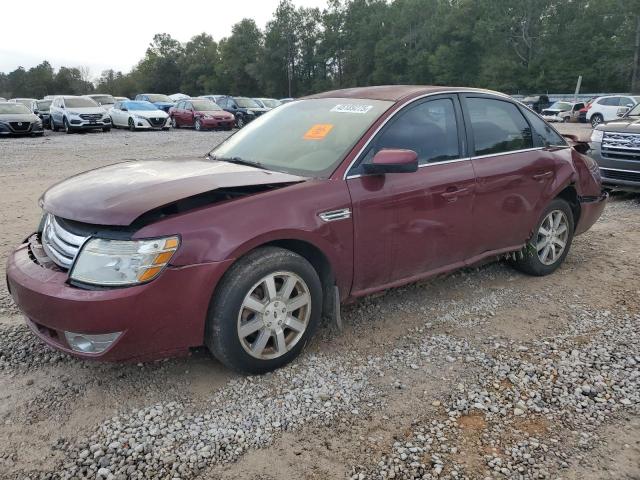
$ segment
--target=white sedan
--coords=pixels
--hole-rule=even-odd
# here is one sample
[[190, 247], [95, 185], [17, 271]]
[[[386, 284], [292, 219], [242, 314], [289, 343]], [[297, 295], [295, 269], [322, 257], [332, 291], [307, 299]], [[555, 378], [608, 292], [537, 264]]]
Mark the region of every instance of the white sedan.
[[115, 103], [109, 111], [113, 128], [128, 128], [132, 131], [139, 129], [169, 130], [170, 126], [170, 122], [168, 114], [151, 103], [146, 101], [123, 101]]

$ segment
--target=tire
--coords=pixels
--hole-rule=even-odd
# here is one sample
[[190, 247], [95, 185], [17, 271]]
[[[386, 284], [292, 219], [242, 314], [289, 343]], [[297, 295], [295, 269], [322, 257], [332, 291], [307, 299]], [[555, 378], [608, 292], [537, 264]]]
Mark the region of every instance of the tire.
[[594, 128], [598, 125], [604, 121], [603, 117], [601, 114], [595, 113], [597, 114], [593, 114], [590, 120], [590, 121], [592, 128]]
[[73, 132], [73, 130], [69, 124], [66, 118], [67, 117], [63, 117], [63, 126], [65, 133], [70, 134], [74, 133]]
[[129, 118], [128, 121], [128, 126], [129, 130], [133, 132], [136, 130], [135, 123], [132, 118]]
[[245, 122], [243, 117], [239, 116], [237, 120], [236, 121], [236, 125], [238, 129], [242, 129], [245, 125]]
[[52, 131], [57, 132], [59, 131], [59, 127], [57, 126], [56, 125], [53, 119], [53, 117], [51, 117], [50, 123], [50, 127]]
[[[301, 351], [313, 335], [320, 321], [323, 295], [321, 283], [316, 271], [306, 259], [288, 250], [274, 247], [265, 247], [254, 250], [235, 263], [224, 276], [212, 299], [206, 324], [205, 343], [216, 358], [229, 368], [243, 373], [260, 374], [276, 369], [292, 361]], [[268, 294], [267, 279], [272, 279], [272, 294]], [[302, 304], [306, 300], [310, 301], [297, 309], [295, 303]], [[287, 304], [296, 309], [287, 311]], [[286, 296], [287, 284], [290, 294]], [[253, 308], [246, 307], [248, 302]]]
[[180, 128], [179, 127], [179, 126], [175, 118], [175, 117], [172, 116], [171, 119], [171, 126], [176, 129]]
[[[574, 233], [574, 219], [572, 210], [568, 202], [560, 198], [556, 198], [546, 208], [536, 226], [534, 234], [525, 247], [524, 257], [512, 262], [515, 268], [530, 275], [542, 276], [551, 274], [563, 263], [570, 249]], [[560, 219], [558, 225], [552, 227], [549, 222], [553, 219]], [[558, 242], [565, 243], [563, 248]], [[558, 253], [556, 248], [562, 248]], [[550, 232], [549, 236], [544, 232]], [[564, 225], [565, 230], [561, 230]]]
[[106, 132], [110, 132], [111, 131], [111, 127], [104, 127], [103, 126], [102, 131], [106, 133]]
[[562, 121], [564, 122], [562, 123], [567, 123], [569, 122], [569, 118], [568, 116], [564, 116]]
[[194, 123], [194, 127], [196, 131], [200, 131], [202, 130], [202, 126], [200, 120], [201, 119], [196, 119]]

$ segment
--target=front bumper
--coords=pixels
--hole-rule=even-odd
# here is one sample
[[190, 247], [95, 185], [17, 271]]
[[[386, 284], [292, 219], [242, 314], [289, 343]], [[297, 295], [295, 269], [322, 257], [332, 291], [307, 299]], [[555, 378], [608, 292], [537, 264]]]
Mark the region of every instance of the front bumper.
[[584, 197], [580, 198], [580, 216], [575, 228], [575, 235], [579, 235], [590, 229], [600, 217], [606, 205], [609, 196], [607, 192], [602, 192], [598, 197]]
[[203, 117], [200, 120], [203, 127], [208, 129], [221, 128], [232, 128], [235, 124], [235, 118], [229, 119], [208, 119]]
[[42, 124], [32, 123], [29, 125], [28, 129], [24, 130], [15, 130], [9, 125], [4, 123], [0, 123], [0, 136], [24, 136], [38, 134], [42, 134], [44, 131]]
[[137, 129], [146, 129], [159, 130], [166, 129], [170, 128], [170, 120], [168, 116], [161, 125], [155, 125], [145, 118], [135, 118], [135, 125]]
[[69, 120], [69, 124], [72, 129], [77, 130], [85, 130], [105, 128], [111, 127], [112, 125], [110, 118], [108, 117], [104, 119], [96, 120], [90, 120], [80, 119], [72, 116]]
[[636, 191], [640, 191], [640, 161], [633, 158], [626, 159], [618, 158], [609, 158], [602, 155], [601, 143], [597, 142], [590, 142], [591, 151], [588, 153], [596, 162], [600, 169], [602, 184], [611, 187], [615, 187], [622, 190]]
[[550, 122], [562, 122], [564, 121], [563, 117], [562, 117], [558, 115], [542, 115], [542, 117], [545, 121]]
[[[38, 337], [52, 347], [78, 357], [111, 361], [148, 360], [181, 354], [191, 347], [203, 345], [205, 322], [210, 300], [216, 284], [231, 261], [168, 268], [156, 279], [146, 284], [131, 287], [87, 290], [67, 284], [67, 272], [52, 267], [48, 268], [37, 263], [32, 254], [30, 244], [26, 241], [10, 255], [7, 264], [7, 284], [14, 301], [27, 318], [27, 323]], [[86, 353], [73, 350], [65, 337], [65, 332], [90, 335], [121, 334], [100, 353]]]

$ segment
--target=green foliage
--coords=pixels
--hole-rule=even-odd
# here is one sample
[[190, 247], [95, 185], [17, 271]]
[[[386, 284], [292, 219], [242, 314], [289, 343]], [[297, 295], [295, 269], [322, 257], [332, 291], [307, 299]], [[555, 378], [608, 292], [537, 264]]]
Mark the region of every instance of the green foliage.
[[[216, 42], [209, 33], [200, 33], [184, 45], [167, 34], [156, 34], [142, 59], [130, 73], [104, 71], [96, 84], [96, 90], [130, 97], [142, 91], [191, 94], [224, 93], [244, 95], [299, 96], [327, 89], [391, 83], [463, 85], [489, 88], [512, 93], [572, 92], [578, 75], [583, 75], [583, 92], [630, 91], [635, 49], [634, 45], [640, 10], [639, 0], [328, 0], [324, 10], [296, 7], [291, 0], [282, 0], [262, 32], [253, 20], [245, 19], [233, 26], [231, 36]], [[27, 70], [20, 68], [0, 76], [0, 96], [41, 96], [53, 93], [83, 93], [93, 90], [82, 69], [62, 68], [56, 73], [47, 62]]]

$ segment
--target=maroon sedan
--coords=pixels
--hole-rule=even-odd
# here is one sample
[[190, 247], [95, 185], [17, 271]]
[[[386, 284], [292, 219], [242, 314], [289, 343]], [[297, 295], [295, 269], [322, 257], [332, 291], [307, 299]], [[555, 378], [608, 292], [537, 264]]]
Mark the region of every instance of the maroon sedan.
[[235, 120], [234, 115], [225, 111], [213, 101], [206, 99], [190, 99], [180, 101], [173, 107], [170, 108], [169, 115], [171, 119], [171, 123], [174, 128], [185, 127], [192, 127], [198, 131], [208, 129], [222, 129], [229, 130], [234, 126]]
[[287, 104], [256, 120], [213, 150], [206, 158], [121, 163], [80, 174], [50, 188], [41, 199], [44, 215], [41, 225], [8, 259], [9, 290], [36, 335], [53, 347], [81, 357], [114, 360], [148, 359], [177, 354], [204, 343], [224, 365], [246, 372], [265, 372], [290, 362], [311, 338], [322, 316], [338, 318], [340, 303], [497, 257], [509, 256], [514, 267], [533, 275], [550, 275], [567, 257], [573, 237], [589, 229], [602, 213], [606, 201], [596, 164], [584, 154], [584, 145], [568, 142], [536, 114], [503, 94], [482, 90], [445, 87], [385, 86], [327, 92]]

